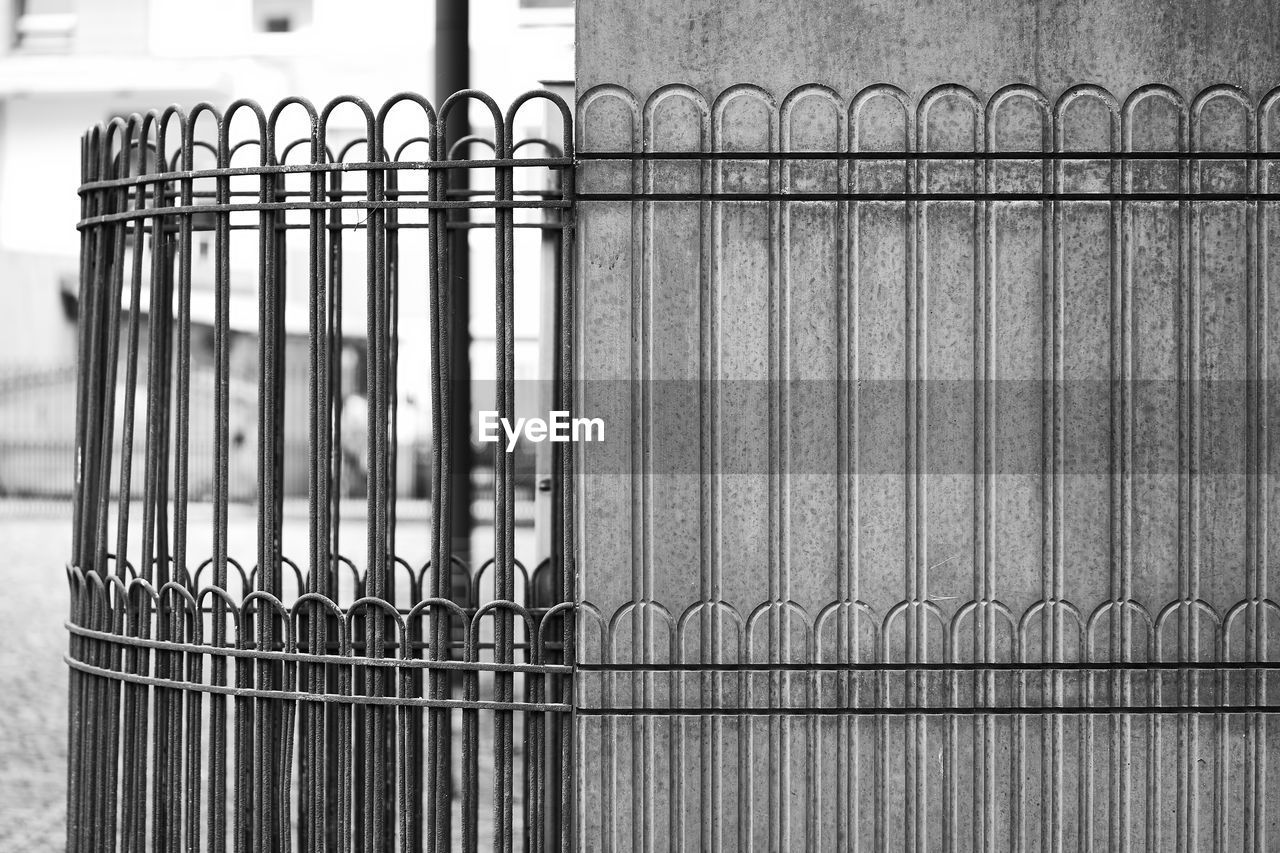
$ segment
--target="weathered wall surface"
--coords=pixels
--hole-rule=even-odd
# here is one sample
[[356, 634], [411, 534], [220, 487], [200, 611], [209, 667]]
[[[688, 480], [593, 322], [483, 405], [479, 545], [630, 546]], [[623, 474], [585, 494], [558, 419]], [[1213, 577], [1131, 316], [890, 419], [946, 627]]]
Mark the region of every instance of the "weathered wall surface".
[[642, 100], [660, 86], [679, 81], [712, 96], [733, 83], [754, 82], [780, 98], [800, 84], [821, 83], [848, 94], [873, 83], [889, 82], [917, 95], [942, 82], [960, 83], [986, 95], [1005, 84], [1028, 83], [1053, 95], [1080, 82], [1104, 86], [1122, 98], [1140, 83], [1163, 82], [1189, 95], [1213, 83], [1231, 82], [1258, 98], [1280, 81], [1280, 7], [1265, 0], [934, 0], [925, 3], [890, 0], [728, 0], [578, 0], [577, 79], [581, 91], [602, 82], [624, 85]]
[[[1268, 849], [1280, 836], [1265, 799], [1280, 786], [1280, 723], [1265, 716], [1195, 714], [1196, 705], [1265, 705], [1278, 687], [1257, 673], [1123, 669], [1125, 662], [1272, 661], [1280, 650], [1280, 607], [1273, 601], [1280, 555], [1274, 379], [1280, 369], [1280, 201], [1265, 200], [1280, 181], [1280, 107], [1266, 93], [1280, 80], [1276, 13], [1263, 3], [633, 3], [587, 0], [579, 5], [578, 410], [608, 422], [607, 443], [583, 448], [579, 472], [579, 843], [583, 850], [703, 850]], [[591, 152], [717, 152], [719, 159], [591, 160]], [[732, 153], [839, 153], [828, 159], [732, 157]], [[1121, 159], [1117, 152], [1163, 152], [1170, 157]]]

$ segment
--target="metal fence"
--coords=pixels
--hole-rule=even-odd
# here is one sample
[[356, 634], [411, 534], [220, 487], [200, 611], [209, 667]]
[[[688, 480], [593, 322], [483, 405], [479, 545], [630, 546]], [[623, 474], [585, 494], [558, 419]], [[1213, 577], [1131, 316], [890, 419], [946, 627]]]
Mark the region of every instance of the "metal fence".
[[[564, 147], [512, 140], [516, 111], [464, 92], [434, 111], [406, 95], [373, 112], [358, 102], [194, 109], [115, 122], [87, 135], [75, 540], [72, 554], [70, 850], [358, 849], [804, 850], [1270, 850], [1277, 756], [1275, 565], [1275, 307], [1279, 93], [1256, 102], [1225, 85], [1188, 99], [1165, 86], [1142, 86], [1124, 99], [1085, 85], [1054, 98], [1022, 85], [983, 97], [945, 85], [916, 98], [885, 84], [845, 96], [814, 84], [779, 98], [745, 84], [711, 97], [677, 84], [641, 100], [616, 85], [583, 93], [574, 132], [563, 103]], [[451, 436], [449, 230], [493, 230], [497, 408], [512, 413], [514, 246], [522, 227], [559, 234], [555, 406], [606, 419], [610, 440], [556, 455], [552, 556], [527, 575], [515, 552], [512, 458], [494, 452], [494, 559], [472, 572], [452, 558], [447, 487], [458, 448], [432, 441], [430, 555], [412, 562], [398, 545], [396, 434], [405, 338], [429, 329], [432, 436]], [[215, 464], [209, 551], [192, 557], [189, 363], [201, 233], [211, 233]], [[357, 290], [365, 323], [368, 485], [362, 556], [340, 546], [343, 420], [342, 321]], [[226, 536], [232, 332], [248, 330], [259, 344], [253, 371], [257, 513], [252, 559], [235, 560]], [[306, 297], [308, 514], [296, 563], [280, 508], [282, 437], [290, 417], [278, 363], [290, 313], [286, 290]], [[470, 98], [493, 116], [492, 159], [460, 159], [442, 145], [446, 116]], [[112, 459], [116, 427], [146, 435], [141, 487]], [[329, 120], [337, 109], [357, 109], [368, 127], [327, 152]], [[424, 134], [390, 144], [391, 114], [416, 109]], [[275, 128], [292, 111], [310, 122], [310, 135], [284, 146]], [[489, 188], [450, 190], [450, 174], [493, 174]], [[527, 191], [514, 183], [526, 171], [559, 177]], [[405, 311], [417, 271], [429, 303]], [[138, 367], [147, 369], [145, 405], [133, 412]], [[145, 302], [153, 319], [145, 342], [134, 319]], [[361, 288], [342, 288], [355, 251]], [[407, 244], [425, 229], [420, 268]], [[235, 319], [240, 292], [257, 319]], [[257, 129], [238, 147], [233, 124]]]
[[[502, 418], [513, 415], [513, 307], [518, 290], [539, 284], [516, 270], [517, 233], [555, 234], [558, 258], [555, 408], [569, 409], [568, 357], [572, 130], [568, 107], [550, 92], [524, 94], [503, 111], [487, 94], [466, 90], [435, 107], [417, 95], [399, 94], [376, 110], [357, 98], [339, 98], [321, 109], [294, 97], [267, 111], [251, 101], [135, 115], [92, 128], [83, 139], [81, 291], [73, 544], [71, 548], [69, 850], [344, 850], [561, 849], [567, 845], [572, 569], [565, 520], [571, 467], [557, 446], [553, 483], [556, 534], [549, 557], [518, 560], [513, 460], [494, 446], [492, 557], [478, 566], [465, 565], [451, 536], [450, 470], [468, 458], [448, 441], [455, 418], [450, 360], [455, 290], [448, 233], [491, 231], [494, 303], [484, 311], [496, 327], [496, 405]], [[430, 541], [418, 554], [398, 536], [414, 518], [397, 505], [399, 431], [407, 423], [398, 389], [429, 369]], [[257, 515], [251, 536], [236, 538], [231, 517], [232, 462], [246, 441], [251, 446]], [[296, 524], [284, 512], [287, 443], [296, 434], [305, 443], [307, 512]], [[352, 454], [365, 459], [367, 504], [354, 542], [341, 500]], [[516, 139], [515, 128], [537, 108], [559, 117], [564, 140]], [[489, 132], [446, 149], [444, 132], [469, 109], [491, 120]], [[344, 377], [344, 340], [355, 335], [365, 343], [363, 383]], [[284, 364], [290, 337], [305, 340], [304, 394]], [[211, 471], [199, 471], [191, 450], [204, 430], [212, 433]], [[196, 516], [193, 492], [206, 474], [211, 480], [209, 517]], [[201, 397], [211, 402], [207, 424], [193, 424]], [[209, 347], [209, 373], [192, 368], [203, 345]], [[452, 178], [464, 170], [472, 175], [465, 191]]]
[[1052, 95], [1018, 84], [982, 96], [954, 84], [912, 94], [887, 84], [844, 93], [814, 84], [781, 94], [743, 83], [714, 94], [675, 84], [638, 96], [614, 84], [588, 89], [578, 102], [578, 407], [615, 424], [612, 448], [589, 449], [578, 467], [579, 600], [575, 700], [581, 850], [955, 850], [1274, 850], [1278, 751], [1276, 415], [1280, 90], [1258, 101], [1227, 85], [1187, 97], [1165, 86], [1141, 86], [1123, 99], [1092, 85]]

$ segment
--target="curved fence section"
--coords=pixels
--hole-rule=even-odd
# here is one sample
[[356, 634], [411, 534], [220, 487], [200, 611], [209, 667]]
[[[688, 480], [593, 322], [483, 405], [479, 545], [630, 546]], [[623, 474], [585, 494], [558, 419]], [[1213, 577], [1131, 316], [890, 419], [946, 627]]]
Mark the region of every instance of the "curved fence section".
[[[73, 851], [558, 849], [565, 843], [572, 631], [567, 516], [569, 461], [557, 444], [537, 488], [551, 498], [534, 510], [531, 461], [496, 444], [489, 455], [456, 440], [472, 396], [511, 421], [532, 404], [569, 411], [568, 354], [573, 134], [569, 108], [551, 92], [530, 92], [504, 108], [481, 92], [464, 91], [438, 105], [405, 93], [377, 107], [346, 97], [320, 107], [293, 97], [270, 109], [249, 101], [120, 117], [86, 132], [82, 146], [81, 297], [73, 544], [69, 561], [71, 698], [68, 849]], [[474, 384], [456, 362], [455, 336], [469, 325], [488, 379]], [[550, 366], [518, 392], [514, 378], [530, 365]], [[469, 538], [455, 535], [457, 513], [477, 517]], [[469, 304], [468, 293], [489, 291], [489, 303]], [[488, 257], [468, 278], [466, 260]]]

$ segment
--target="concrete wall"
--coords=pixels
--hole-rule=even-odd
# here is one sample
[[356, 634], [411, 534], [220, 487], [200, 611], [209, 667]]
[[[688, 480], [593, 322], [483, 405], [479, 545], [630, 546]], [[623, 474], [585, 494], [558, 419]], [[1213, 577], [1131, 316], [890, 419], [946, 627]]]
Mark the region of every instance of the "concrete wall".
[[[1263, 718], [1172, 715], [1190, 704], [1259, 701], [1266, 687], [1186, 675], [968, 672], [971, 663], [1275, 658], [1280, 646], [1280, 608], [1267, 598], [1280, 580], [1275, 436], [1280, 396], [1257, 380], [1280, 371], [1280, 210], [1236, 196], [1276, 187], [1277, 164], [1235, 159], [1118, 161], [1097, 151], [1280, 151], [1280, 113], [1264, 95], [1280, 78], [1272, 48], [1279, 14], [1265, 4], [584, 2], [579, 7], [578, 145], [581, 151], [1094, 152], [1094, 157], [1047, 166], [1038, 161], [586, 161], [579, 170], [579, 413], [606, 418], [608, 442], [582, 448], [579, 487], [579, 661], [581, 850], [1119, 849], [1228, 849], [1280, 839], [1258, 807], [1275, 788], [1280, 726]], [[1095, 709], [1112, 705], [1169, 712], [1120, 717], [951, 713], [961, 708]], [[834, 193], [830, 200], [635, 200], [638, 193]], [[904, 201], [904, 193], [1025, 193], [1020, 199]], [[932, 676], [903, 676], [903, 663], [953, 666]], [[694, 664], [688, 671], [633, 673], [632, 664]], [[1109, 201], [1118, 190], [1171, 194], [1157, 200]], [[1100, 200], [1043, 200], [1053, 193], [1101, 193]], [[783, 675], [733, 668], [799, 665]], [[1186, 191], [1218, 194], [1213, 201], [1180, 201]]]
[[598, 83], [620, 83], [643, 99], [660, 85], [682, 81], [712, 96], [733, 83], [752, 82], [780, 97], [798, 85], [817, 82], [847, 93], [873, 83], [890, 82], [916, 95], [941, 82], [959, 83], [986, 94], [1005, 84], [1027, 83], [1053, 94], [1078, 83], [1098, 83], [1120, 96], [1144, 82], [1163, 82], [1189, 94], [1213, 83], [1232, 82], [1257, 98], [1280, 81], [1280, 8], [1266, 0], [933, 0], [924, 3], [889, 0], [734, 0], [720, 3], [713, 0], [578, 0], [577, 79], [581, 92]]

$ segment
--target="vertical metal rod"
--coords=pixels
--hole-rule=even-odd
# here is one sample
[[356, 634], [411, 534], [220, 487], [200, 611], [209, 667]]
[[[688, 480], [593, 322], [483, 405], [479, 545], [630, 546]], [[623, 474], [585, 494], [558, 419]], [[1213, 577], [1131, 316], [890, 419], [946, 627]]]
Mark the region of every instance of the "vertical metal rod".
[[[387, 340], [384, 361], [385, 378], [383, 391], [387, 425], [385, 474], [387, 515], [385, 537], [387, 568], [386, 599], [394, 604], [397, 600], [396, 542], [398, 442], [398, 391], [399, 305], [398, 276], [399, 231], [397, 210], [391, 208], [384, 213], [384, 227], [381, 236], [385, 300], [384, 313]], [[409, 716], [407, 707], [395, 709], [391, 722], [396, 731], [395, 736], [388, 736], [386, 743], [389, 765], [387, 782], [389, 793], [396, 791], [396, 765], [408, 759], [401, 747]], [[395, 796], [387, 796], [388, 833], [387, 850], [391, 849], [399, 819], [397, 815], [400, 800]], [[382, 195], [389, 200], [397, 199], [395, 170], [383, 173]], [[407, 656], [407, 631], [391, 640], [400, 644], [399, 656]], [[402, 689], [407, 683], [405, 679], [393, 679], [391, 686], [397, 696], [405, 695]], [[377, 133], [384, 161], [390, 159], [383, 143], [381, 123]], [[402, 797], [408, 792], [401, 786], [398, 797]]]
[[[220, 211], [214, 215], [214, 273], [213, 354], [214, 379], [212, 533], [213, 587], [218, 591], [227, 592], [227, 545], [228, 445], [229, 295], [230, 213]], [[210, 806], [209, 853], [222, 853], [226, 849], [225, 826], [226, 805], [227, 701], [225, 696], [215, 694], [210, 697], [210, 759], [209, 798]], [[183, 138], [183, 165], [186, 170], [194, 169], [194, 144], [199, 116], [208, 111], [221, 138], [223, 119], [212, 108], [202, 104], [194, 108], [188, 119]], [[221, 647], [227, 644], [226, 627], [227, 615], [225, 599], [215, 593], [212, 597], [212, 644]], [[211, 662], [211, 683], [221, 686], [227, 683], [227, 660], [219, 655]], [[214, 182], [215, 200], [220, 206], [229, 198], [229, 178], [219, 177]], [[235, 814], [240, 815], [239, 750], [235, 757], [237, 770], [234, 798]], [[226, 163], [225, 143], [219, 141], [218, 165]], [[241, 849], [240, 833], [236, 832], [233, 842], [237, 850]], [[237, 674], [242, 664], [236, 663]]]
[[[90, 443], [88, 411], [95, 380], [88, 367], [93, 329], [92, 313], [93, 291], [92, 264], [97, 254], [100, 228], [81, 230], [81, 270], [77, 308], [76, 441], [76, 457], [74, 461], [72, 505], [72, 567], [84, 573], [82, 531], [86, 490], [84, 461]], [[84, 731], [87, 722], [83, 712], [84, 676], [77, 670], [71, 670], [68, 680], [67, 748], [69, 758], [67, 776], [67, 848], [69, 853], [77, 853], [81, 846], [83, 775], [87, 767], [81, 748], [87, 741]], [[81, 138], [81, 182], [97, 179], [97, 148], [100, 132], [94, 129]], [[81, 623], [82, 611], [77, 605], [76, 598], [83, 595], [85, 575], [68, 577], [69, 592], [72, 596], [72, 621]], [[90, 216], [96, 213], [98, 192], [81, 196], [81, 216]], [[74, 661], [82, 656], [82, 642], [75, 634], [68, 641], [68, 652]]]
[[[118, 521], [119, 525], [116, 553], [117, 569], [122, 580], [127, 580], [128, 551], [127, 547], [128, 523], [131, 495], [130, 486], [134, 437], [134, 418], [139, 330], [142, 307], [142, 264], [145, 233], [141, 221], [134, 232], [133, 263], [130, 302], [128, 361], [126, 366], [124, 431], [122, 437]], [[126, 841], [135, 836], [135, 829], [145, 813], [145, 776], [131, 772], [138, 760], [137, 751], [140, 741], [145, 744], [145, 733], [136, 726], [137, 705], [140, 692], [135, 685], [127, 685], [125, 693], [122, 730], [124, 757], [124, 771], [121, 781], [122, 832]], [[160, 229], [158, 216], [149, 228], [153, 254], [158, 248]], [[163, 204], [157, 187], [155, 204], [158, 209]], [[131, 650], [129, 664], [136, 664], [137, 653]], [[135, 209], [142, 209], [142, 188]], [[121, 616], [127, 608], [121, 607]]]
[[[367, 595], [382, 600], [389, 600], [390, 559], [386, 549], [388, 541], [387, 502], [388, 483], [386, 475], [388, 463], [387, 349], [388, 345], [385, 249], [385, 211], [382, 207], [384, 170], [374, 169], [366, 174], [366, 192], [370, 207], [366, 223], [367, 259], [367, 316], [368, 450], [369, 458]], [[387, 833], [387, 768], [386, 739], [387, 711], [385, 707], [370, 708], [370, 729], [366, 731], [367, 753], [371, 755], [370, 776], [366, 781], [370, 792], [371, 849], [380, 853], [388, 848], [391, 837]], [[368, 608], [367, 657], [382, 657], [386, 646], [387, 619], [381, 608]], [[372, 695], [386, 695], [385, 670], [376, 666], [370, 675]], [[368, 159], [371, 163], [381, 161], [382, 153], [376, 133], [370, 127]]]
[[[309, 198], [315, 205], [309, 215], [308, 292], [308, 430], [310, 449], [308, 464], [309, 561], [306, 593], [323, 594], [328, 591], [327, 577], [332, 561], [329, 553], [331, 428], [330, 421], [330, 299], [326, 277], [326, 241], [325, 214], [318, 204], [324, 199], [324, 175], [317, 170], [309, 176]], [[309, 853], [322, 853], [328, 840], [325, 828], [329, 823], [327, 798], [332, 786], [328, 767], [334, 764], [334, 754], [325, 752], [326, 704], [317, 702], [305, 705], [303, 722], [304, 758], [307, 776], [304, 781], [306, 821], [300, 821], [300, 846]], [[316, 603], [306, 613], [309, 654], [328, 653], [326, 642], [330, 613]], [[323, 164], [327, 158], [319, 121], [313, 109], [307, 104], [311, 123], [310, 164]], [[326, 665], [313, 663], [307, 667], [307, 693], [325, 693]]]
[[[283, 538], [285, 482], [284, 476], [286, 407], [288, 388], [286, 365], [288, 340], [285, 322], [288, 298], [286, 213], [281, 209], [273, 212], [266, 236], [270, 250], [268, 257], [275, 290], [273, 341], [273, 364], [275, 379], [272, 385], [275, 424], [272, 433], [272, 486], [275, 498], [271, 520], [271, 540], [274, 575], [272, 590], [277, 599], [284, 599], [283, 577], [284, 569]], [[291, 850], [291, 793], [288, 783], [292, 758], [291, 751], [292, 727], [289, 721], [295, 704], [288, 700], [272, 700], [270, 707], [269, 797], [274, 824], [271, 839], [273, 849], [283, 851]], [[272, 650], [283, 648], [286, 641], [284, 621], [273, 612], [270, 624], [270, 641]], [[272, 689], [281, 690], [292, 668], [287, 662], [277, 661], [270, 666], [270, 682]], [[284, 174], [273, 176], [270, 188], [274, 202], [284, 202]], [[274, 142], [269, 128], [265, 139], [269, 162], [275, 163]], [[294, 595], [302, 592], [298, 582]]]
[[[559, 288], [560, 310], [558, 336], [559, 356], [556, 380], [560, 410], [574, 412], [574, 291], [573, 254], [575, 221], [572, 207], [565, 207], [561, 212]], [[576, 580], [573, 483], [574, 453], [571, 447], [560, 445], [557, 449], [559, 484], [557, 507], [559, 538], [559, 589], [562, 602], [576, 602]], [[571, 713], [557, 714], [559, 725], [559, 788], [560, 800], [553, 844], [555, 848], [568, 853], [574, 843], [572, 828], [575, 811], [573, 805], [573, 740], [574, 722]], [[575, 629], [574, 611], [571, 607], [564, 610], [561, 619], [562, 663], [572, 665], [575, 661]], [[574, 168], [568, 167], [560, 172], [561, 198], [571, 202], [574, 195]], [[573, 705], [573, 679], [562, 675], [557, 679], [561, 685], [559, 700], [568, 705]], [[572, 127], [565, 127], [565, 155], [572, 158], [574, 139]]]
[[[89, 492], [86, 481], [86, 462], [91, 446], [91, 398], [100, 384], [90, 368], [93, 335], [97, 327], [93, 309], [96, 291], [94, 272], [102, 228], [82, 229], [80, 241], [80, 271], [77, 310], [77, 364], [75, 456], [73, 466], [73, 531], [71, 547], [71, 567], [81, 575], [69, 574], [69, 591], [72, 597], [71, 619], [76, 625], [83, 622], [82, 598], [85, 591], [87, 564], [82, 533]], [[83, 849], [84, 825], [82, 806], [85, 774], [92, 767], [86, 753], [88, 716], [85, 704], [87, 677], [73, 668], [68, 679], [68, 769], [66, 803], [68, 853], [78, 853]], [[98, 178], [100, 128], [94, 128], [81, 137], [81, 179], [84, 184]], [[99, 192], [81, 196], [82, 217], [96, 215]], [[82, 640], [73, 634], [68, 641], [68, 652], [72, 659], [81, 659], [84, 653]]]
[[[451, 287], [449, 212], [438, 206], [429, 211], [431, 375], [432, 467], [432, 544], [430, 582], [430, 597], [455, 600], [451, 590], [454, 546], [460, 544], [454, 537], [454, 513], [467, 511], [456, 506], [452, 488], [455, 466], [454, 394], [462, 389], [451, 380], [456, 369], [454, 347], [456, 291], [466, 289]], [[429, 711], [427, 754], [432, 794], [427, 823], [429, 852], [442, 853], [450, 849], [451, 773], [451, 713], [437, 707]], [[475, 850], [475, 797], [468, 751], [473, 712], [463, 711], [462, 849]], [[452, 628], [447, 612], [435, 607], [431, 612], [431, 659], [448, 659]], [[431, 159], [436, 162], [448, 156], [449, 98], [440, 101], [436, 127], [431, 138]], [[439, 169], [429, 175], [429, 200], [435, 204], [447, 199], [450, 173]], [[446, 672], [434, 669], [429, 676], [429, 697], [438, 699], [450, 696], [450, 678]], [[464, 634], [470, 626], [461, 625]]]
[[[265, 209], [258, 216], [258, 337], [257, 558], [257, 590], [280, 598], [280, 569], [278, 545], [277, 434], [280, 428], [278, 402], [283, 389], [279, 387], [278, 356], [284, 342], [277, 339], [282, 284], [278, 278], [274, 232], [275, 214]], [[276, 815], [274, 757], [279, 744], [276, 702], [262, 697], [254, 701], [253, 788], [253, 845], [255, 850], [275, 850], [278, 823]], [[253, 603], [257, 650], [275, 649], [276, 615], [260, 597]], [[256, 668], [256, 688], [267, 691], [276, 687], [275, 666], [270, 660], [259, 659]], [[274, 201], [276, 176], [264, 171], [258, 181], [258, 201], [264, 205]], [[259, 127], [260, 165], [268, 165], [272, 157], [263, 121]]]
[[[117, 545], [115, 551], [116, 577], [126, 579], [127, 536], [132, 440], [133, 391], [136, 387], [136, 350], [144, 221], [139, 217], [131, 231], [126, 225], [118, 232], [122, 243], [131, 232], [133, 243], [133, 254], [130, 273], [130, 292], [132, 299], [128, 315], [129, 332], [125, 352], [125, 395], [121, 401], [125, 419], [119, 468]], [[105, 839], [114, 839], [116, 832], [120, 719], [118, 711], [120, 684], [105, 681], [102, 707], [103, 779], [104, 797], [102, 821], [98, 828]], [[108, 384], [114, 386], [118, 380], [118, 357], [120, 314], [123, 310], [123, 289], [124, 263], [121, 253], [111, 288], [110, 322], [107, 366], [110, 376]], [[120, 175], [127, 176], [131, 173], [131, 156], [136, 147], [140, 165], [145, 159], [141, 142], [136, 135], [139, 118], [133, 115], [126, 124], [119, 160]], [[114, 388], [106, 388], [104, 411], [110, 418], [104, 426], [104, 457], [107, 461], [103, 495], [110, 495], [109, 480], [113, 445], [112, 434], [116, 410]], [[112, 609], [109, 629], [118, 632], [123, 629], [124, 605], [113, 592], [108, 595], [108, 605]], [[121, 192], [121, 209], [139, 212], [144, 208], [144, 193], [140, 190]], [[108, 647], [106, 664], [114, 670], [121, 665], [120, 649]], [[99, 517], [105, 523], [108, 500], [103, 500]], [[106, 532], [105, 524], [100, 532], [105, 548]], [[100, 568], [104, 575], [109, 569], [105, 561]]]
[[[191, 213], [180, 215], [177, 222], [178, 312], [176, 415], [177, 440], [175, 466], [174, 558], [182, 583], [195, 593], [195, 583], [187, 568], [187, 537], [190, 453], [192, 224]], [[187, 833], [186, 853], [195, 853], [199, 850], [202, 833], [201, 787], [204, 743], [201, 724], [203, 717], [203, 696], [198, 692], [188, 696], [185, 821]], [[161, 171], [166, 161], [166, 131], [170, 113], [166, 111], [157, 130], [155, 171]], [[189, 177], [179, 182], [178, 203], [186, 208], [193, 203], [194, 184]], [[188, 679], [200, 682], [203, 675], [203, 654], [188, 655]], [[166, 230], [173, 217], [156, 217], [153, 221], [152, 252], [157, 251], [157, 234]], [[156, 208], [164, 208], [171, 199], [171, 185], [155, 185]], [[193, 636], [203, 638], [203, 614], [198, 611], [190, 615]], [[180, 125], [180, 134], [188, 131], [184, 120]]]
[[[512, 208], [499, 206], [495, 211], [495, 300], [496, 405], [499, 418], [514, 423], [514, 221]], [[501, 444], [494, 444], [494, 599], [500, 603], [514, 600], [514, 459]], [[495, 851], [511, 852], [513, 840], [513, 768], [514, 764], [513, 715], [509, 709], [495, 709], [494, 714], [494, 845]], [[494, 661], [500, 663], [514, 663], [513, 615], [510, 608], [500, 607], [494, 614]], [[500, 204], [513, 198], [513, 168], [497, 167], [494, 176], [496, 201]], [[494, 699], [500, 703], [513, 701], [513, 679], [510, 672], [496, 672], [494, 676]], [[495, 126], [496, 158], [501, 161], [510, 155], [504, 128]]]
[[[230, 214], [226, 207], [230, 202], [230, 177], [223, 173], [216, 178], [217, 203], [220, 208], [216, 215], [214, 358], [215, 362], [214, 525], [214, 569], [215, 585], [225, 590], [227, 581], [228, 535], [230, 390], [230, 350], [231, 346], [230, 311], [230, 244], [232, 236]], [[234, 699], [233, 744], [233, 850], [242, 853], [251, 848], [253, 779], [251, 765], [252, 701], [242, 696]], [[217, 116], [219, 137], [218, 165], [221, 170], [230, 166], [229, 124], [233, 113], [230, 109], [226, 116]], [[234, 665], [236, 688], [251, 687], [253, 663], [249, 659], [237, 658]], [[249, 624], [238, 625], [237, 645], [246, 646]], [[225, 623], [215, 611], [215, 637]]]
[[[328, 307], [330, 321], [326, 345], [328, 349], [328, 407], [323, 410], [328, 431], [330, 498], [324, 509], [329, 521], [324, 581], [321, 589], [334, 603], [340, 603], [339, 574], [343, 567], [339, 560], [343, 456], [341, 421], [343, 404], [342, 383], [343, 330], [342, 325], [342, 210], [335, 208], [330, 212], [326, 226], [328, 269]], [[323, 840], [326, 848], [333, 848], [348, 830], [350, 814], [343, 806], [349, 791], [343, 770], [348, 762], [349, 744], [339, 731], [349, 721], [350, 709], [327, 704], [322, 712], [327, 721], [325, 747], [327, 755], [325, 809], [328, 819], [328, 828]], [[342, 172], [338, 170], [330, 174], [329, 201], [341, 200]], [[326, 642], [337, 643], [339, 626], [336, 619], [327, 619]], [[326, 690], [338, 690], [339, 673], [331, 666], [326, 677]], [[331, 160], [323, 124], [320, 132], [321, 156]]]

